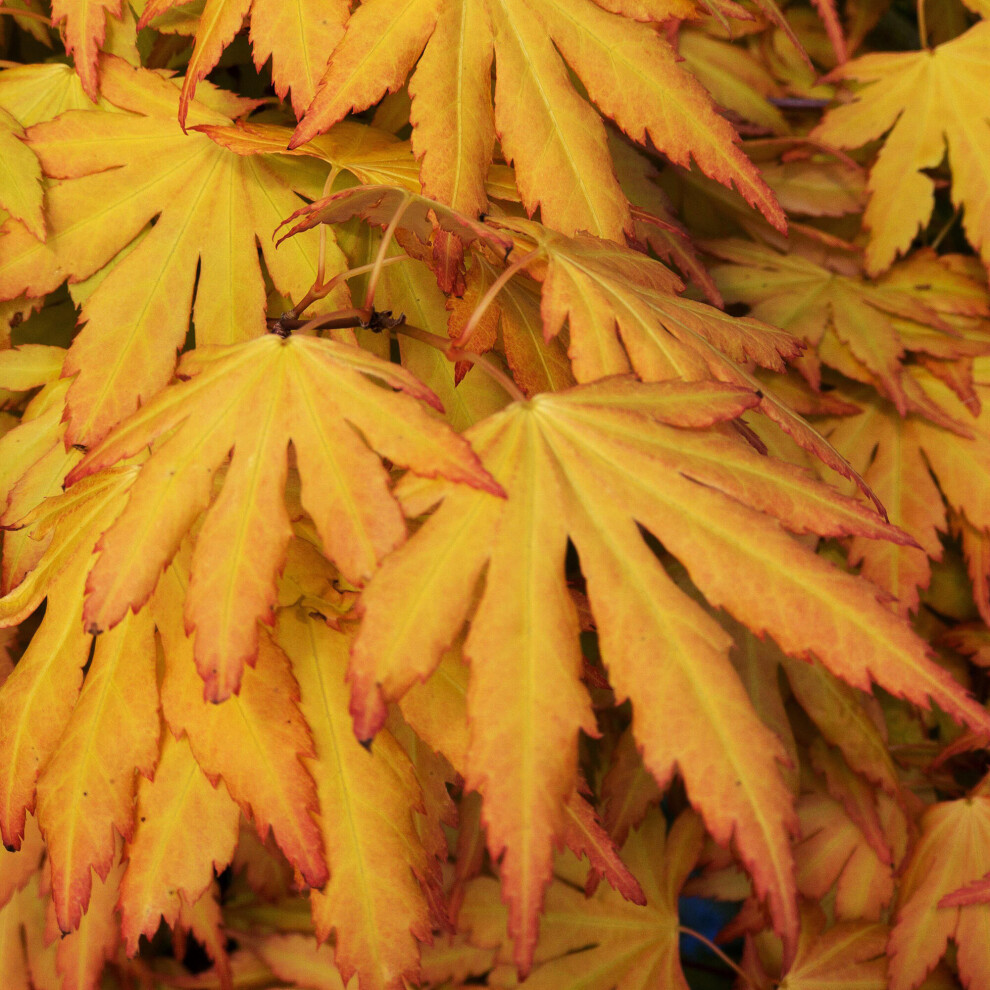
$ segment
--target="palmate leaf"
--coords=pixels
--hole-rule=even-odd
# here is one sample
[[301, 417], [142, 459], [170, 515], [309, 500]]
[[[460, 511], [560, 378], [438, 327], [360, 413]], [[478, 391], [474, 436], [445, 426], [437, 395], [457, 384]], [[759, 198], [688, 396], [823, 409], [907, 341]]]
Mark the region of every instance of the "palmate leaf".
[[82, 682], [82, 670], [90, 654], [91, 637], [83, 630], [81, 608], [86, 573], [92, 565], [93, 548], [102, 533], [122, 509], [136, 469], [126, 466], [88, 478], [69, 492], [46, 501], [30, 521], [34, 532], [40, 536], [53, 527], [52, 539], [44, 555], [23, 581], [0, 600], [0, 621], [4, 626], [23, 621], [47, 598], [46, 614], [20, 661], [0, 688], [0, 830], [5, 845], [17, 847], [25, 830], [26, 814], [34, 808], [36, 784], [39, 774], [54, 752], [73, 710]]
[[[650, 24], [622, 16], [623, 7], [598, 6], [590, 0], [372, 0], [353, 11], [341, 41], [333, 51], [317, 93], [292, 142], [298, 147], [354, 110], [363, 110], [400, 87], [419, 59], [410, 81], [414, 149], [423, 159], [424, 191], [474, 216], [485, 209], [484, 179], [490, 166], [496, 133], [506, 158], [516, 166], [516, 180], [529, 213], [539, 207], [545, 223], [568, 234], [582, 229], [616, 241], [632, 230], [632, 215], [611, 168], [604, 127], [596, 111], [577, 93], [568, 78], [565, 62], [575, 71], [594, 103], [636, 141], [650, 140], [673, 161], [686, 166], [693, 157], [705, 173], [735, 187], [779, 228], [785, 223], [777, 202], [738, 146], [733, 128], [716, 113], [704, 87], [677, 65], [675, 53]], [[489, 84], [493, 55], [496, 66], [494, 116]], [[661, 5], [647, 17], [657, 20], [676, 12]]]
[[[48, 238], [43, 245], [20, 228], [2, 234], [4, 265], [0, 270], [0, 297], [48, 293], [67, 277], [74, 283], [97, 273], [129, 245], [133, 245], [83, 304], [83, 326], [68, 352], [64, 373], [74, 377], [69, 394], [69, 443], [91, 444], [168, 382], [193, 315], [198, 344], [223, 344], [246, 340], [264, 331], [266, 299], [259, 249], [276, 289], [298, 299], [315, 281], [315, 241], [307, 251], [305, 238], [276, 252], [270, 236], [282, 218], [302, 204], [296, 191], [318, 196], [323, 180], [313, 181], [310, 163], [267, 155], [244, 156], [232, 153], [201, 134], [184, 134], [174, 119], [179, 94], [173, 84], [154, 72], [134, 69], [110, 56], [101, 58], [101, 92], [127, 114], [76, 110], [30, 129], [30, 142], [47, 175], [61, 179], [46, 191]], [[246, 113], [255, 103], [205, 87], [190, 121], [229, 127], [231, 117]], [[327, 271], [345, 266], [332, 240], [327, 246]]]
[[947, 150], [952, 173], [951, 200], [964, 211], [963, 222], [968, 238], [986, 263], [990, 263], [990, 119], [984, 107], [985, 66], [990, 54], [990, 24], [982, 20], [960, 36], [934, 49], [900, 53], [873, 53], [846, 63], [833, 71], [833, 76], [866, 84], [852, 102], [829, 111], [811, 135], [837, 147], [854, 149], [889, 132], [871, 170], [867, 188], [871, 195], [863, 220], [871, 235], [866, 251], [866, 270], [874, 276], [890, 266], [898, 254], [904, 253], [933, 212], [935, 183], [924, 171], [939, 166]]
[[528, 271], [542, 281], [541, 304], [544, 337], [548, 340], [559, 334], [566, 321], [569, 332], [569, 352], [576, 380], [584, 382], [633, 369], [643, 380], [716, 380], [747, 386], [760, 393], [759, 410], [780, 425], [795, 441], [843, 476], [853, 478], [870, 494], [846, 462], [809, 423], [762, 385], [747, 367], [752, 363], [779, 371], [800, 354], [801, 342], [788, 331], [756, 319], [732, 317], [716, 308], [677, 295], [683, 284], [661, 264], [622, 245], [606, 243], [587, 234], [569, 238], [531, 221], [514, 219], [497, 222], [523, 238], [515, 250], [536, 251]]
[[[823, 432], [863, 475], [888, 508], [891, 520], [912, 535], [919, 546], [887, 546], [855, 538], [850, 545], [850, 562], [861, 565], [866, 576], [897, 597], [904, 612], [917, 610], [920, 590], [929, 587], [930, 561], [943, 559], [939, 534], [949, 531], [946, 506], [963, 519], [963, 547], [971, 568], [977, 604], [983, 614], [990, 615], [990, 599], [982, 582], [985, 572], [980, 560], [990, 532], [990, 502], [986, 496], [990, 479], [990, 442], [987, 438], [987, 424], [990, 420], [983, 370], [977, 372], [972, 394], [981, 407], [979, 418], [948, 386], [917, 366], [908, 366], [903, 377], [915, 387], [919, 395], [947, 413], [949, 428], [915, 413], [902, 418], [891, 404], [871, 395], [866, 388], [848, 387], [835, 393], [858, 404], [863, 411], [855, 415], [826, 420], [822, 425]], [[974, 362], [978, 369], [988, 368], [986, 357]]]
[[[208, 699], [222, 700], [238, 689], [244, 662], [251, 663], [257, 649], [257, 618], [271, 623], [276, 597], [275, 576], [284, 563], [292, 528], [284, 497], [291, 441], [302, 481], [302, 504], [313, 518], [326, 553], [352, 583], [362, 583], [373, 571], [378, 560], [405, 539], [402, 513], [389, 492], [387, 472], [356, 431], [380, 454], [425, 476], [441, 476], [499, 491], [466, 443], [415, 400], [439, 403], [429, 391], [404, 370], [355, 347], [320, 338], [267, 335], [231, 348], [200, 347], [184, 356], [178, 374], [188, 379], [163, 391], [86, 456], [69, 477], [72, 482], [136, 452], [169, 431], [178, 430], [157, 448], [139, 476], [124, 515], [99, 541], [100, 558], [90, 575], [84, 617], [90, 631], [106, 630], [147, 600], [182, 538], [211, 499], [213, 476], [234, 450], [220, 494], [208, 512], [193, 555], [191, 589], [185, 612], [188, 629], [196, 628], [196, 656]], [[368, 376], [403, 392], [383, 389]]]
[[[654, 990], [688, 990], [679, 957], [678, 896], [702, 849], [705, 832], [697, 815], [686, 811], [666, 830], [663, 818], [655, 809], [623, 845], [622, 855], [626, 865], [640, 881], [646, 894], [646, 905], [631, 904], [614, 891], [601, 886], [589, 899], [582, 891], [585, 869], [567, 854], [557, 858], [555, 879], [547, 892], [547, 912], [536, 951], [534, 972], [520, 985], [539, 990], [583, 987], [589, 990]], [[487, 877], [470, 883], [459, 920], [473, 946], [500, 949], [498, 957], [503, 963], [512, 957], [506, 942], [506, 912], [498, 900], [497, 883]], [[488, 986], [513, 987], [519, 985], [515, 975], [501, 965], [490, 976]]]
[[799, 249], [786, 255], [765, 245], [736, 240], [709, 241], [705, 247], [725, 263], [714, 265], [712, 275], [728, 303], [748, 303], [752, 316], [784, 328], [820, 353], [803, 356], [798, 364], [802, 372], [816, 387], [820, 381], [820, 360], [826, 363], [837, 346], [849, 352], [902, 414], [918, 407], [917, 390], [902, 378], [908, 351], [947, 358], [965, 357], [986, 352], [987, 340], [968, 339], [955, 324], [954, 317], [987, 315], [987, 296], [980, 283], [930, 252], [921, 251], [879, 280], [864, 280], [857, 261], [836, 255], [824, 262]]
[[219, 873], [230, 863], [237, 840], [239, 810], [222, 781], [213, 786], [194, 759], [187, 739], [177, 740], [167, 729], [162, 735], [161, 751], [153, 778], [138, 780], [134, 833], [126, 848], [127, 866], [120, 885], [121, 931], [130, 954], [137, 953], [140, 935], [152, 939], [162, 920], [173, 927], [179, 918], [182, 900], [194, 904], [212, 883], [215, 869]]
[[793, 531], [908, 539], [858, 504], [841, 497], [795, 469], [760, 456], [723, 432], [690, 430], [733, 418], [759, 401], [755, 392], [720, 384], [643, 384], [620, 377], [515, 404], [467, 431], [467, 437], [509, 496], [504, 502], [482, 493], [427, 482], [406, 487], [406, 511], [417, 515], [442, 498], [442, 505], [407, 544], [388, 557], [361, 597], [364, 622], [354, 647], [351, 671], [356, 732], [367, 739], [384, 723], [385, 703], [430, 673], [469, 615], [475, 584], [484, 572], [485, 584], [464, 649], [472, 670], [467, 706], [472, 731], [465, 777], [483, 796], [490, 851], [501, 863], [518, 963], [525, 969], [531, 958], [541, 892], [550, 875], [552, 837], [559, 832], [562, 800], [574, 789], [577, 730], [595, 731], [588, 698], [579, 682], [578, 618], [563, 579], [568, 537], [576, 545], [598, 629], [601, 653], [618, 699], [633, 699], [633, 730], [647, 766], [663, 786], [679, 767], [691, 798], [719, 843], [733, 841], [792, 950], [798, 929], [788, 837], [794, 822], [791, 798], [777, 771], [785, 750], [756, 716], [727, 657], [731, 639], [703, 609], [678, 590], [642, 539], [636, 523], [648, 529], [684, 566], [709, 603], [725, 608], [757, 632], [769, 631], [789, 654], [818, 656], [832, 671], [863, 690], [873, 681], [924, 706], [932, 699], [967, 725], [988, 725], [990, 716], [927, 658], [924, 645], [860, 580], [833, 568], [785, 534], [777, 519]]
[[980, 990], [990, 987], [990, 946], [986, 934], [990, 904], [960, 902], [942, 907], [943, 898], [990, 872], [990, 797], [979, 794], [972, 797], [936, 804], [925, 812], [921, 820], [921, 837], [903, 874], [898, 893], [898, 910], [889, 946], [891, 990], [915, 990], [946, 950], [949, 937], [956, 943], [959, 973], [964, 985]]
[[[184, 125], [192, 98], [197, 86], [216, 65], [224, 49], [234, 38], [246, 18], [250, 16], [250, 36], [255, 64], [259, 72], [270, 57], [272, 61], [272, 81], [279, 97], [283, 99], [290, 90], [293, 107], [299, 116], [313, 98], [329, 52], [341, 37], [349, 8], [345, 0], [207, 0], [200, 18], [193, 51], [183, 85], [179, 106], [179, 121]], [[138, 24], [141, 28], [163, 13], [181, 4], [187, 0], [148, 0]]]

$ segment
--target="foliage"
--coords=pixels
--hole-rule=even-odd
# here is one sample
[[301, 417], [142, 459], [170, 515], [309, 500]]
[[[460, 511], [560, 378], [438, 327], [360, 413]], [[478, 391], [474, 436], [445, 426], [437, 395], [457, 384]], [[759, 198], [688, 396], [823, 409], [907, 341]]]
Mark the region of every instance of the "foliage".
[[[0, 984], [6, 990], [529, 987], [543, 990], [720, 987], [990, 988], [990, 776], [986, 772], [990, 643], [990, 117], [985, 108], [990, 45], [984, 0], [775, 4], [770, 0], [290, 0], [9, 0], [0, 9], [0, 367]], [[726, 904], [721, 949], [687, 920], [688, 904]]]

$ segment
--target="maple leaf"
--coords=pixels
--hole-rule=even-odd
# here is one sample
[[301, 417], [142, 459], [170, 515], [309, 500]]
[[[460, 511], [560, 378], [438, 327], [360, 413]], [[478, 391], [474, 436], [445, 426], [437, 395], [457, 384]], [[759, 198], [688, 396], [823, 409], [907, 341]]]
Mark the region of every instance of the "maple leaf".
[[[174, 85], [154, 72], [132, 69], [116, 57], [101, 58], [102, 95], [127, 112], [75, 111], [30, 129], [30, 142], [47, 175], [60, 178], [47, 191], [48, 242], [14, 242], [9, 259], [12, 270], [2, 289], [5, 296], [50, 292], [68, 275], [72, 283], [87, 278], [115, 259], [116, 264], [82, 306], [83, 328], [69, 349], [63, 374], [75, 377], [69, 392], [69, 442], [91, 444], [168, 382], [193, 314], [199, 344], [234, 343], [265, 331], [265, 290], [258, 249], [278, 290], [299, 298], [315, 280], [314, 254], [300, 241], [276, 253], [269, 236], [284, 216], [301, 205], [295, 189], [316, 196], [310, 174], [291, 159], [233, 154], [201, 134], [184, 134], [173, 119], [178, 96]], [[230, 125], [229, 114], [245, 113], [253, 102], [203, 90], [211, 105], [197, 104], [192, 120], [198, 124]], [[325, 265], [330, 272], [346, 266], [331, 240]], [[115, 355], [111, 366], [103, 360], [107, 353]]]
[[165, 653], [165, 675], [161, 688], [162, 709], [167, 724], [178, 739], [186, 735], [197, 763], [209, 777], [222, 778], [231, 796], [255, 824], [260, 838], [266, 838], [270, 829], [279, 846], [307, 883], [318, 888], [329, 879], [320, 832], [312, 814], [317, 810], [316, 786], [299, 757], [313, 755], [312, 736], [298, 708], [299, 690], [286, 657], [267, 635], [260, 638], [256, 665], [245, 670], [240, 692], [218, 706], [205, 700], [193, 657], [192, 642], [185, 632], [181, 611], [188, 585], [188, 554], [184, 551], [167, 570], [151, 605]]
[[[236, 35], [246, 17], [250, 16], [250, 37], [255, 65], [259, 71], [271, 57], [272, 63], [272, 81], [276, 92], [281, 99], [291, 90], [292, 105], [298, 116], [313, 98], [329, 52], [341, 37], [348, 10], [347, 0], [335, 0], [329, 5], [323, 0], [207, 0], [197, 26], [195, 44], [183, 84], [178, 117], [180, 124], [185, 125], [190, 103], [198, 85], [217, 64], [223, 51]], [[155, 18], [177, 6], [181, 6], [184, 0], [151, 0], [145, 6], [137, 27], [144, 27]]]
[[826, 917], [820, 907], [808, 905], [803, 908], [801, 934], [798, 945], [798, 956], [777, 985], [783, 990], [813, 990], [825, 986], [839, 990], [884, 990], [887, 986], [887, 964], [884, 951], [889, 931], [886, 925], [854, 922], [841, 922], [826, 929]]
[[0, 622], [6, 625], [22, 621], [47, 597], [46, 614], [19, 663], [0, 688], [0, 831], [6, 845], [16, 847], [22, 839], [27, 811], [33, 810], [37, 777], [55, 751], [76, 702], [82, 682], [82, 669], [89, 657], [91, 637], [85, 633], [81, 619], [81, 598], [95, 545], [100, 535], [122, 508], [135, 469], [120, 468], [91, 477], [69, 492], [47, 500], [36, 512], [32, 524], [42, 536], [48, 527], [54, 530], [48, 549], [23, 581], [0, 600]]
[[[427, 476], [441, 476], [499, 491], [466, 443], [419, 405], [417, 399], [440, 404], [412, 375], [353, 346], [319, 338], [270, 334], [229, 348], [200, 347], [184, 356], [177, 372], [185, 381], [169, 387], [137, 412], [81, 462], [69, 476], [72, 482], [134, 453], [174, 428], [178, 431], [158, 446], [141, 472], [124, 515], [99, 541], [100, 557], [90, 576], [84, 618], [90, 631], [107, 629], [147, 600], [180, 541], [210, 500], [213, 475], [235, 449], [220, 494], [208, 512], [193, 555], [191, 592], [186, 604], [187, 628], [196, 630], [196, 656], [208, 699], [222, 700], [238, 689], [244, 662], [251, 662], [257, 648], [257, 618], [271, 622], [276, 597], [275, 576], [284, 563], [291, 532], [284, 496], [292, 442], [302, 482], [302, 503], [314, 520], [325, 551], [350, 581], [360, 583], [372, 573], [379, 559], [405, 539], [403, 516], [388, 490], [388, 475], [363, 440], [392, 461]], [[371, 378], [403, 391], [395, 393], [380, 387]], [[154, 531], [148, 531], [147, 519], [156, 518]]]
[[[975, 422], [966, 406], [946, 385], [921, 368], [911, 366], [908, 379], [922, 397], [948, 413], [947, 424], [935, 423], [920, 414], [902, 418], [890, 404], [870, 396], [866, 389], [847, 388], [838, 393], [858, 403], [862, 411], [856, 415], [826, 420], [821, 426], [829, 438], [863, 476], [887, 506], [892, 521], [912, 534], [920, 547], [878, 547], [855, 538], [850, 545], [850, 563], [861, 564], [864, 574], [897, 597], [904, 612], [917, 610], [920, 590], [929, 587], [930, 559], [942, 559], [942, 545], [938, 534], [949, 530], [945, 503], [967, 522], [971, 535], [964, 540], [964, 549], [972, 561], [978, 559], [979, 542], [990, 529], [990, 509], [984, 497], [987, 459], [990, 454], [986, 433], [987, 410]], [[977, 596], [982, 608], [987, 609], [986, 595]], [[977, 385], [977, 394], [985, 394], [985, 388]]]
[[41, 167], [31, 150], [23, 143], [24, 131], [15, 119], [5, 110], [0, 107], [0, 206], [12, 217], [21, 221], [30, 233], [39, 240], [44, 240], [45, 229], [42, 207]]
[[239, 811], [222, 781], [212, 785], [194, 759], [187, 740], [176, 740], [169, 730], [162, 734], [161, 750], [153, 779], [140, 779], [137, 789], [136, 827], [127, 847], [127, 866], [120, 884], [121, 929], [130, 955], [136, 953], [140, 936], [153, 937], [162, 919], [172, 928], [177, 922], [181, 908], [180, 897], [194, 904], [212, 883], [214, 871], [221, 872], [231, 862], [237, 839]]
[[[409, 82], [412, 99], [413, 147], [423, 159], [424, 191], [474, 216], [485, 209], [484, 185], [496, 133], [507, 159], [515, 165], [517, 184], [530, 214], [539, 206], [545, 223], [568, 234], [582, 229], [619, 241], [631, 226], [631, 214], [610, 166], [605, 129], [596, 111], [571, 87], [564, 60], [574, 69], [592, 100], [630, 136], [641, 143], [649, 139], [673, 161], [687, 166], [692, 156], [706, 173], [735, 186], [776, 225], [783, 228], [783, 215], [757, 172], [735, 143], [734, 129], [716, 113], [705, 89], [677, 65], [675, 53], [650, 24], [623, 17], [588, 0], [505, 0], [484, 4], [476, 0], [422, 0], [403, 6], [392, 0], [374, 0], [355, 9], [330, 59], [315, 97], [292, 141], [297, 147], [354, 111], [365, 109], [401, 86], [417, 59], [421, 60]], [[497, 64], [493, 115], [490, 84], [492, 56]], [[659, 9], [646, 17], [663, 19]]]
[[523, 235], [527, 244], [536, 243], [531, 263], [527, 260], [531, 273], [542, 280], [541, 305], [545, 339], [559, 334], [566, 320], [569, 329], [568, 348], [576, 380], [584, 382], [633, 369], [643, 380], [719, 380], [751, 387], [760, 394], [760, 411], [780, 425], [797, 442], [843, 476], [855, 477], [849, 466], [815, 430], [749, 372], [745, 365], [751, 362], [780, 371], [800, 353], [800, 342], [788, 332], [758, 320], [733, 317], [710, 306], [674, 295], [684, 286], [665, 266], [623, 246], [603, 242], [588, 235], [567, 238], [528, 220], [502, 220], [498, 224]]
[[310, 620], [291, 608], [280, 612], [277, 637], [288, 655], [300, 685], [301, 709], [313, 734], [315, 752], [311, 765], [318, 784], [321, 829], [330, 869], [330, 880], [325, 890], [311, 893], [316, 938], [321, 942], [336, 931], [334, 960], [346, 982], [356, 970], [366, 990], [398, 990], [418, 972], [418, 943], [431, 939], [427, 904], [421, 885], [431, 873], [427, 855], [414, 829], [414, 811], [424, 810], [423, 799], [411, 762], [389, 732], [380, 733], [370, 754], [355, 738], [348, 710], [349, 693], [345, 680], [350, 638], [327, 627], [321, 620]]
[[37, 817], [45, 839], [52, 872], [52, 893], [61, 931], [77, 929], [91, 893], [91, 868], [104, 880], [114, 857], [113, 829], [128, 839], [133, 833], [135, 769], [150, 777], [157, 761], [159, 731], [154, 632], [150, 614], [144, 609], [97, 642], [91, 667], [77, 701], [54, 750], [37, 781]]
[[984, 987], [990, 970], [989, 946], [985, 936], [988, 906], [981, 903], [941, 906], [941, 899], [990, 872], [990, 797], [977, 795], [969, 798], [936, 804], [928, 809], [921, 818], [921, 837], [907, 864], [898, 893], [898, 910], [890, 941], [889, 987], [893, 990], [911, 990], [920, 985], [945, 951], [949, 937], [955, 941], [957, 949], [956, 961], [965, 986]]
[[[940, 353], [954, 357], [982, 352], [985, 342], [974, 347], [949, 321], [954, 310], [974, 312], [971, 294], [976, 287], [972, 280], [957, 277], [928, 294], [916, 290], [919, 285], [930, 288], [933, 277], [943, 284], [951, 273], [932, 256], [923, 255], [876, 284], [863, 278], [855, 262], [843, 264], [841, 257], [823, 263], [801, 252], [781, 253], [768, 246], [737, 240], [723, 240], [704, 244], [707, 250], [731, 264], [714, 265], [711, 272], [727, 302], [747, 302], [753, 316], [788, 330], [817, 350], [824, 361], [834, 352], [836, 342], [848, 350], [902, 414], [918, 406], [916, 393], [903, 379], [903, 366], [908, 350]], [[820, 381], [819, 360], [810, 354], [799, 359], [796, 365], [816, 388]]]
[[[802, 796], [796, 809], [801, 822], [801, 839], [794, 847], [796, 880], [800, 894], [819, 902], [835, 889], [835, 916], [841, 920], [865, 919], [877, 922], [895, 895], [894, 872], [889, 853], [882, 858], [858, 826], [845, 812], [840, 802], [819, 791]], [[893, 802], [887, 798], [884, 805], [886, 821], [904, 827], [903, 815], [897, 823]]]
[[[858, 505], [821, 489], [804, 474], [762, 457], [727, 435], [691, 431], [737, 415], [759, 398], [740, 387], [710, 384], [642, 384], [619, 378], [515, 404], [465, 434], [509, 495], [508, 501], [427, 484], [414, 486], [405, 509], [415, 515], [444, 497], [440, 508], [405, 546], [388, 557], [361, 597], [364, 622], [354, 646], [351, 671], [356, 732], [366, 739], [384, 722], [383, 700], [399, 697], [415, 680], [426, 678], [459, 630], [472, 603], [471, 592], [487, 561], [485, 589], [464, 648], [473, 670], [468, 700], [471, 735], [465, 778], [484, 794], [490, 849], [502, 863], [520, 964], [531, 952], [535, 912], [562, 800], [573, 788], [576, 730], [592, 728], [587, 697], [579, 687], [578, 621], [565, 591], [563, 565], [568, 535], [577, 548], [597, 623], [601, 653], [619, 699], [633, 698], [635, 734], [649, 769], [663, 786], [679, 765], [691, 797], [718, 841], [734, 839], [783, 933], [797, 935], [787, 839], [791, 800], [776, 771], [784, 750], [756, 717], [727, 658], [730, 639], [706, 613], [678, 591], [640, 538], [633, 520], [648, 529], [684, 566], [711, 603], [726, 608], [758, 632], [770, 631], [788, 653], [818, 655], [833, 671], [864, 690], [872, 679], [925, 705], [930, 695], [968, 724], [986, 724], [987, 714], [925, 657], [924, 645], [860, 583], [799, 548], [765, 512], [796, 530], [903, 537]], [[640, 671], [645, 636], [664, 657], [646, 676]], [[732, 726], [732, 739], [710, 751]], [[678, 719], [669, 718], [671, 699], [676, 698]]]
[[841, 148], [856, 148], [889, 132], [872, 168], [867, 187], [871, 195], [863, 220], [871, 235], [865, 252], [866, 270], [874, 276], [890, 266], [898, 254], [903, 254], [933, 213], [935, 183], [924, 171], [939, 166], [947, 149], [952, 175], [951, 200], [963, 211], [963, 224], [970, 241], [990, 265], [990, 172], [986, 164], [990, 157], [990, 118], [979, 110], [984, 84], [983, 69], [990, 55], [990, 24], [981, 21], [957, 38], [931, 49], [900, 53], [874, 53], [848, 62], [832, 71], [831, 78], [855, 80], [865, 85], [852, 102], [829, 111], [811, 136]]
[[[556, 863], [557, 876], [547, 891], [547, 909], [535, 953], [536, 966], [523, 985], [539, 990], [549, 990], [572, 985], [579, 977], [583, 985], [598, 990], [619, 986], [633, 990], [657, 987], [687, 990], [677, 948], [680, 935], [677, 898], [701, 851], [704, 833], [697, 814], [684, 813], [666, 830], [662, 816], [655, 811], [627, 838], [622, 851], [624, 862], [641, 883], [647, 897], [645, 906], [631, 904], [609, 888], [602, 887], [589, 899], [581, 891], [584, 870], [571, 856], [559, 856]], [[472, 945], [487, 948], [503, 947], [507, 916], [498, 901], [496, 881], [483, 877], [470, 883], [460, 918]], [[517, 981], [503, 970], [496, 969], [488, 985], [515, 986]], [[500, 955], [504, 959], [510, 956], [504, 948]]]

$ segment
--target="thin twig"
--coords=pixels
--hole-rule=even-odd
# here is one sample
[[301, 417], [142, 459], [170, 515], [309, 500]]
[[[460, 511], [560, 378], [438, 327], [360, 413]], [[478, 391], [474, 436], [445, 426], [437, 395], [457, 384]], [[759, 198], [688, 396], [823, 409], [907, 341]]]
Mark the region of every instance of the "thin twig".
[[926, 21], [925, 0], [916, 0], [916, 4], [918, 20], [918, 28], [921, 47], [924, 49], [928, 49], [927, 25]]
[[678, 925], [678, 931], [695, 939], [703, 944], [719, 958], [749, 985], [755, 988], [756, 986], [751, 977], [717, 945], [700, 932], [683, 925]]
[[527, 402], [526, 397], [511, 378], [484, 356], [475, 352], [465, 350], [451, 343], [448, 339], [408, 324], [404, 323], [394, 328], [396, 332], [413, 338], [441, 351], [447, 359], [453, 363], [462, 360], [466, 360], [480, 368], [501, 386], [514, 402]]
[[461, 348], [466, 347], [488, 307], [508, 281], [540, 253], [541, 248], [536, 248], [518, 259], [507, 267], [492, 284], [474, 309], [464, 329], [457, 339], [457, 343]]

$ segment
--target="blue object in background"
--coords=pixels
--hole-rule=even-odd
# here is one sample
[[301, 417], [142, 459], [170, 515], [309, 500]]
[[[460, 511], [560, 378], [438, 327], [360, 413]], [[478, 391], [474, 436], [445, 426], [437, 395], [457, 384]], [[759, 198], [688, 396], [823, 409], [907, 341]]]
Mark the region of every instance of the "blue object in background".
[[[681, 897], [678, 901], [680, 924], [698, 932], [714, 942], [718, 934], [739, 912], [740, 902], [728, 902], [698, 897]], [[679, 946], [682, 963], [689, 983], [693, 986], [712, 987], [711, 977], [713, 972], [725, 971], [726, 976], [725, 988], [732, 987], [735, 976], [707, 946], [694, 937], [681, 933]], [[720, 946], [726, 954], [738, 961], [742, 946], [740, 942]], [[706, 979], [700, 981], [692, 971], [693, 966], [703, 969], [707, 975]]]

